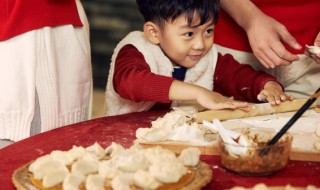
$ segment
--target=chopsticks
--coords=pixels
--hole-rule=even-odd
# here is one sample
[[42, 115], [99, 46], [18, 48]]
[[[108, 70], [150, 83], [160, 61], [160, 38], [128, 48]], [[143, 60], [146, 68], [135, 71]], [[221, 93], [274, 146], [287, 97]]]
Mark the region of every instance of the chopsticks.
[[[268, 145], [266, 146], [275, 144], [284, 134], [301, 116], [320, 96], [320, 86], [317, 90], [306, 102], [293, 116], [284, 126], [267, 144]], [[266, 155], [270, 148], [268, 147], [266, 148], [261, 150], [260, 155], [261, 156]]]

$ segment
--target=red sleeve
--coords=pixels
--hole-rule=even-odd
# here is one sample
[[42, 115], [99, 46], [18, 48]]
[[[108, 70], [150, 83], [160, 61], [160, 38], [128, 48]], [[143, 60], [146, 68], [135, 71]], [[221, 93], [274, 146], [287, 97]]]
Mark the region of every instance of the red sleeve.
[[51, 27], [71, 24], [75, 26], [83, 26], [78, 13], [76, 2], [75, 0], [27, 0], [29, 1], [21, 0], [0, 0], [0, 41], [3, 41], [26, 32], [45, 27]]
[[171, 102], [169, 99], [169, 90], [174, 78], [155, 74], [151, 72], [149, 65], [146, 62], [143, 55], [132, 45], [125, 45], [120, 51], [116, 59], [115, 64], [115, 68], [113, 80], [114, 90], [123, 98], [128, 99], [135, 102], [144, 101], [154, 101], [158, 102], [167, 103]]
[[269, 81], [275, 81], [279, 83], [276, 78], [268, 74], [254, 70], [250, 65], [246, 64], [241, 64], [236, 61], [229, 53], [223, 56], [219, 53], [218, 57], [218, 61], [216, 67], [214, 75], [214, 90], [226, 96], [232, 96], [236, 99], [251, 102], [260, 102], [257, 100], [257, 96], [264, 87], [265, 83]]

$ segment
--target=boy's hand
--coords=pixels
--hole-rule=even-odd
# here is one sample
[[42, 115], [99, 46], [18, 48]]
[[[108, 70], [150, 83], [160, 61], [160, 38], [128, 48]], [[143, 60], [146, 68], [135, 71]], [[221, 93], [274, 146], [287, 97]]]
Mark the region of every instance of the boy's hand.
[[188, 101], [195, 101], [205, 108], [218, 110], [219, 109], [240, 109], [244, 111], [249, 111], [249, 107], [247, 102], [244, 102], [236, 101], [231, 97], [232, 98], [225, 97], [220, 94], [199, 86], [191, 84], [176, 80], [174, 80], [170, 88], [169, 93], [169, 99], [171, 100]]
[[233, 97], [227, 97], [223, 96], [220, 94], [219, 93], [207, 90], [202, 90], [198, 95], [196, 101], [201, 105], [209, 109], [219, 110], [220, 109], [240, 109], [244, 111], [249, 111], [248, 103], [246, 102], [242, 102], [234, 100]]
[[263, 90], [261, 91], [257, 97], [257, 98], [259, 101], [268, 102], [272, 105], [277, 105], [284, 101], [289, 100], [293, 100], [294, 98], [293, 96], [287, 95], [286, 95], [282, 89], [282, 88], [277, 82], [273, 81], [270, 81], [266, 83]]

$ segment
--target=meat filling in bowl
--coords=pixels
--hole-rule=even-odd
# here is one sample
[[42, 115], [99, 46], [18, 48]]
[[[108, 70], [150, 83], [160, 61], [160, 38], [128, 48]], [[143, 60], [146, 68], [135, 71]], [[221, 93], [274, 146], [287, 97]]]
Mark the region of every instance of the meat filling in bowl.
[[[242, 129], [241, 132], [251, 143], [247, 146], [237, 145], [233, 145], [223, 142], [221, 138], [219, 140], [219, 146], [222, 166], [227, 169], [231, 171], [245, 175], [268, 175], [285, 167], [288, 163], [291, 150], [292, 136], [288, 133], [282, 136], [282, 137], [275, 145], [267, 146], [268, 141], [277, 133], [273, 130], [251, 129]], [[232, 150], [236, 150], [239, 149], [243, 149], [245, 153], [240, 155], [233, 154]], [[260, 152], [266, 149], [268, 149], [265, 155]]]

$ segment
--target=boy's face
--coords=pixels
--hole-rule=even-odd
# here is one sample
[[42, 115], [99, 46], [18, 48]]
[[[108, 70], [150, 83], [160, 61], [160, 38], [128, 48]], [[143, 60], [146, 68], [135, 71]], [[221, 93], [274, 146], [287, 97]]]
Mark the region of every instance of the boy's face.
[[214, 31], [214, 23], [212, 19], [202, 25], [199, 26], [200, 20], [199, 16], [195, 15], [192, 24], [188, 27], [188, 22], [185, 16], [183, 15], [179, 17], [173, 22], [166, 22], [163, 27], [160, 31], [158, 37], [159, 41], [159, 45], [163, 51], [169, 58], [174, 64], [184, 66], [182, 67], [190, 68], [194, 67], [213, 45]]

